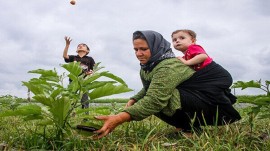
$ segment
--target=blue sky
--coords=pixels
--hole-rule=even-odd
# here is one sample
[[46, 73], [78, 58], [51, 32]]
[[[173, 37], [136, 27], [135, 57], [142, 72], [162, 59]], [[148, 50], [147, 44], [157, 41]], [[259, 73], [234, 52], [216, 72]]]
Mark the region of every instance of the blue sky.
[[[215, 61], [223, 66], [232, 74], [234, 81], [265, 80], [270, 80], [270, 29], [270, 1], [266, 0], [222, 0], [218, 1], [214, 0], [140, 0], [77, 0], [76, 5], [71, 5], [68, 0], [29, 0], [25, 1], [17, 0], [1, 0], [0, 11], [1, 22], [0, 35], [0, 52], [1, 56], [0, 63], [0, 77], [1, 81], [0, 90], [0, 95], [4, 95], [9, 94], [24, 98], [27, 97], [27, 89], [22, 86], [22, 81], [27, 81], [35, 76], [27, 73], [30, 70], [41, 68], [44, 69], [55, 69], [60, 73], [65, 71], [58, 65], [64, 63], [62, 53], [65, 45], [64, 36], [70, 36], [73, 40], [68, 54], [75, 54], [77, 44], [82, 42], [88, 44], [91, 50], [90, 55], [110, 72], [124, 79], [130, 88], [134, 89], [136, 92], [127, 93], [120, 96], [128, 97], [138, 91], [142, 86], [140, 82], [139, 73], [140, 66], [134, 54], [131, 38], [134, 31], [139, 30], [154, 30], [159, 32], [169, 41], [171, 41], [170, 36], [173, 31], [177, 29], [192, 29], [197, 33], [198, 39], [197, 43], [204, 47], [207, 52]], [[237, 89], [237, 94], [256, 94], [262, 92], [252, 89], [241, 91]], [[183, 55], [175, 50], [174, 51], [178, 56]]]

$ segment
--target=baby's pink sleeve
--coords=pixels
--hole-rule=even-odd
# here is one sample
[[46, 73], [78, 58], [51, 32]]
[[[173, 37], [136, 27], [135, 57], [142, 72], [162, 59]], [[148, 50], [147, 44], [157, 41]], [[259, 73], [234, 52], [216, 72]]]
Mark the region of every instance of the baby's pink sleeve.
[[188, 47], [190, 55], [193, 57], [199, 54], [206, 54], [205, 50], [199, 45], [191, 45], [190, 47], [189, 45], [189, 49]]

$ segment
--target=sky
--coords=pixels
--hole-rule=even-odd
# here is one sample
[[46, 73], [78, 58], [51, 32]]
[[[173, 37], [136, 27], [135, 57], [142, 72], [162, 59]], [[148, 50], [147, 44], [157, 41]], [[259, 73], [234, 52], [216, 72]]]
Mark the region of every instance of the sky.
[[[135, 56], [132, 43], [132, 33], [137, 30], [153, 30], [162, 34], [171, 43], [171, 33], [178, 29], [189, 29], [194, 30], [197, 34], [197, 44], [201, 45], [212, 58], [230, 72], [234, 81], [266, 80], [270, 80], [270, 8], [270, 0], [199, 0], [77, 0], [76, 5], [71, 5], [69, 0], [0, 0], [0, 52], [1, 56], [0, 63], [0, 77], [1, 81], [0, 90], [0, 96], [5, 95], [11, 95], [24, 98], [27, 98], [27, 88], [22, 85], [22, 81], [27, 81], [37, 76], [26, 72], [31, 70], [40, 69], [52, 70], [55, 68], [59, 74], [66, 72], [59, 65], [65, 63], [62, 56], [65, 45], [64, 36], [69, 36], [73, 39], [69, 51], [70, 56], [76, 54], [76, 47], [78, 43], [84, 43], [88, 44], [91, 50], [89, 55], [93, 57], [96, 62], [101, 62], [101, 66], [104, 66], [106, 70], [122, 78], [134, 91], [116, 96], [118, 97], [129, 97], [139, 91], [142, 86], [139, 75], [140, 66], [139, 62]], [[234, 94], [266, 94], [262, 91], [253, 89], [241, 90], [237, 89]], [[173, 49], [177, 56], [181, 56], [181, 53]]]

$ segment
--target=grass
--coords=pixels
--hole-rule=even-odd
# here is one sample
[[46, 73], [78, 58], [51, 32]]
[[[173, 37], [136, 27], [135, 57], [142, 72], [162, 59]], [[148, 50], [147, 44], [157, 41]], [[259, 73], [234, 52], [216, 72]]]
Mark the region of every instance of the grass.
[[[16, 150], [77, 150], [134, 150], [138, 151], [151, 150], [199, 150], [219, 150], [223, 151], [238, 150], [255, 151], [268, 150], [270, 147], [270, 139], [264, 139], [261, 135], [265, 134], [266, 136], [270, 137], [270, 119], [256, 119], [253, 124], [253, 130], [251, 134], [246, 108], [239, 108], [240, 114], [243, 116], [241, 120], [233, 124], [222, 126], [213, 126], [203, 127], [204, 132], [200, 135], [193, 135], [190, 139], [182, 135], [169, 135], [174, 131], [174, 127], [167, 124], [153, 116], [141, 121], [125, 123], [117, 128], [110, 134], [106, 137], [99, 140], [93, 140], [89, 137], [78, 135], [77, 133], [73, 133], [62, 142], [58, 142], [54, 140], [44, 139], [43, 127], [37, 127], [36, 122], [25, 122], [21, 119], [17, 117], [0, 118], [0, 144], [5, 144], [1, 146], [6, 146], [6, 150], [11, 150], [12, 148]], [[242, 97], [239, 97], [239, 100], [244, 99], [253, 99], [252, 96], [246, 96]], [[113, 104], [111, 100], [108, 100], [108, 102]]]
[[107, 98], [105, 99], [99, 99], [91, 100], [91, 103], [127, 103], [129, 99], [127, 98]]

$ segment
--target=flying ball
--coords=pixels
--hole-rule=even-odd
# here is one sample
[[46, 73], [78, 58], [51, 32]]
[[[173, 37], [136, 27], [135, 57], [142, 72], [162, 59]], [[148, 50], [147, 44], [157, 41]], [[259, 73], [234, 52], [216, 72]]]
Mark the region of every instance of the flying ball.
[[75, 0], [71, 0], [70, 2], [73, 6], [74, 4], [75, 6], [76, 2]]

